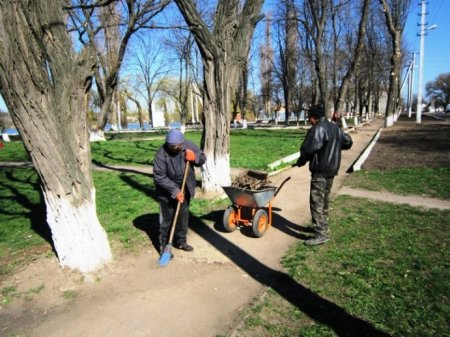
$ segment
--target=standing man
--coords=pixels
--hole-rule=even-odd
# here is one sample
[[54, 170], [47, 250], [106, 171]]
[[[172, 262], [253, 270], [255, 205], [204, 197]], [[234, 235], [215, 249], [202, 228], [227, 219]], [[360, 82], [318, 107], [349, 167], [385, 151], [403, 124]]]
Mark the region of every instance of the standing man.
[[[193, 142], [186, 140], [180, 130], [176, 129], [172, 129], [167, 134], [165, 143], [158, 151], [155, 157], [154, 162], [153, 171], [157, 197], [160, 205], [160, 212], [159, 219], [160, 225], [159, 234], [160, 252], [164, 251], [164, 247], [168, 244], [169, 234], [174, 214], [178, 203], [181, 203], [173, 240], [174, 247], [186, 251], [192, 251], [193, 247], [187, 243], [187, 236], [189, 220], [189, 207], [191, 199], [194, 197], [196, 183], [194, 166], [198, 167], [202, 165], [206, 162], [206, 156]], [[190, 165], [186, 182], [185, 193], [181, 193], [181, 186], [186, 165]]]
[[330, 233], [328, 220], [329, 210], [329, 198], [334, 178], [337, 174], [340, 166], [341, 158], [341, 149], [345, 150], [350, 149], [353, 143], [351, 137], [342, 131], [337, 124], [327, 120], [323, 105], [314, 105], [309, 110], [309, 122], [312, 124], [300, 149], [301, 154], [296, 164], [299, 168], [304, 165], [309, 161], [309, 169], [311, 173], [310, 198], [310, 208], [314, 232], [314, 236], [303, 243], [309, 246], [322, 244], [326, 242], [330, 239]]

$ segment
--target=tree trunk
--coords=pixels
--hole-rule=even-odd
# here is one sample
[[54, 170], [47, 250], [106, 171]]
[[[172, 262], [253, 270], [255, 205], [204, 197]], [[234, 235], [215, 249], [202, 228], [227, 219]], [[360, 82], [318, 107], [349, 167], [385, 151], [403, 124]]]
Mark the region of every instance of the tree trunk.
[[380, 3], [383, 9], [387, 28], [391, 38], [392, 48], [392, 52], [390, 60], [390, 73], [388, 95], [385, 119], [385, 126], [388, 127], [393, 126], [397, 103], [399, 96], [399, 86], [401, 66], [402, 49], [401, 44], [402, 35], [407, 16], [408, 10], [411, 0], [400, 0], [388, 4], [387, 0], [379, 0]]
[[344, 105], [345, 98], [350, 82], [351, 78], [354, 74], [359, 65], [359, 62], [362, 54], [362, 50], [364, 45], [364, 41], [366, 29], [367, 19], [369, 14], [370, 4], [370, 0], [364, 0], [363, 3], [361, 18], [359, 24], [357, 45], [356, 45], [353, 57], [351, 64], [342, 80], [338, 93], [337, 104], [335, 103], [336, 111], [341, 113], [343, 109]]
[[391, 56], [390, 63], [390, 73], [388, 95], [386, 110], [385, 122], [385, 126], [389, 127], [393, 126], [394, 122], [394, 117], [396, 110], [396, 101], [398, 97], [398, 91], [399, 79], [401, 67], [401, 53], [400, 46], [399, 42], [394, 41], [400, 41], [401, 35], [399, 32], [396, 32], [394, 40], [393, 45], [394, 50]]
[[2, 47], [0, 54], [0, 90], [17, 128], [39, 176], [46, 206], [48, 224], [51, 230], [53, 241], [61, 266], [86, 272], [93, 271], [111, 260], [111, 253], [106, 234], [99, 222], [96, 214], [95, 195], [91, 172], [91, 160], [84, 99], [92, 78], [95, 62], [85, 50], [78, 55], [73, 51], [70, 38], [66, 32], [60, 3], [41, 0], [28, 2], [24, 1], [1, 1], [0, 6], [0, 43]]
[[309, 0], [305, 3], [309, 13], [309, 17], [304, 20], [301, 20], [306, 30], [310, 36], [314, 44], [313, 59], [313, 63], [320, 95], [319, 97], [315, 96], [314, 104], [319, 103], [323, 104], [327, 117], [329, 117], [330, 113], [328, 98], [328, 89], [327, 72], [325, 56], [323, 49], [324, 49], [325, 37], [325, 29], [328, 17], [328, 13], [331, 3], [327, 0]]
[[204, 70], [204, 95], [203, 116], [205, 120], [202, 141], [202, 146], [208, 161], [202, 166], [202, 188], [207, 191], [213, 191], [222, 192], [222, 186], [231, 184], [229, 144], [230, 136], [230, 108], [231, 96], [236, 86], [238, 72], [243, 62], [247, 61], [251, 40], [256, 24], [261, 19], [260, 13], [262, 6], [263, 0], [247, 0], [241, 8], [239, 0], [218, 1], [214, 22], [214, 28], [211, 32], [201, 17], [193, 1], [189, 0], [174, 0], [190, 28], [202, 55]]
[[230, 97], [231, 89], [229, 85], [222, 85], [222, 83], [230, 83], [223, 80], [227, 77], [227, 72], [224, 66], [224, 62], [216, 62], [211, 61], [204, 63], [204, 101], [203, 112], [205, 116], [210, 116], [206, 118], [202, 140], [202, 144], [207, 160], [203, 167], [202, 174], [202, 188], [208, 191], [221, 191], [221, 186], [226, 186], [231, 184], [229, 147], [230, 137], [230, 119], [227, 112], [230, 111]]

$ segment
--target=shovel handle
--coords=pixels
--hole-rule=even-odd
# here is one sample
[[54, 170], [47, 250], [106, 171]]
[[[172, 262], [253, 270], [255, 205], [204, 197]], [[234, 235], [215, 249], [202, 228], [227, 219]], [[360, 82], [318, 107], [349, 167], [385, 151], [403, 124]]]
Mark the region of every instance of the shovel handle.
[[[175, 230], [177, 220], [181, 204], [182, 203], [178, 202], [172, 223], [172, 225], [169, 238], [169, 243], [172, 243], [173, 238]], [[188, 173], [190, 164], [188, 163], [190, 162], [186, 162], [186, 164], [183, 177], [181, 188], [181, 193], [185, 194], [184, 193], [185, 187]]]

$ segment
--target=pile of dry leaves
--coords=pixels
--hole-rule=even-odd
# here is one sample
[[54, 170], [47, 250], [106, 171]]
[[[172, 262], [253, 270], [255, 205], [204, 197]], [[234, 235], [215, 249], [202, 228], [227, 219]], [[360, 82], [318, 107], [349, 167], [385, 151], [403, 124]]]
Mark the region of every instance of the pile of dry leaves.
[[268, 178], [268, 173], [261, 171], [250, 170], [243, 173], [236, 177], [232, 183], [232, 186], [241, 188], [245, 189], [256, 190], [261, 190], [266, 188], [272, 182]]

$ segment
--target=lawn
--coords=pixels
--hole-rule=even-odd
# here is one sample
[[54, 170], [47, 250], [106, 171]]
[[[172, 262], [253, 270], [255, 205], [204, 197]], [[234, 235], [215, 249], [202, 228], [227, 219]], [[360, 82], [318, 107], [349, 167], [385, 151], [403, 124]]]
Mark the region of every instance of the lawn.
[[[37, 175], [33, 169], [17, 168], [5, 168], [0, 171], [0, 199], [2, 204], [0, 215], [0, 277], [10, 273], [43, 253], [51, 254], [51, 235], [46, 224], [45, 205], [41, 194]], [[149, 226], [157, 224], [158, 205], [153, 196], [154, 188], [153, 179], [143, 174], [135, 174], [116, 172], [102, 172], [94, 171], [94, 182], [97, 193], [97, 211], [99, 219], [106, 231], [113, 249], [136, 249], [148, 243]], [[231, 166], [236, 167], [266, 169], [268, 164], [282, 157], [297, 151], [306, 131], [297, 129], [284, 130], [233, 130], [231, 137]], [[141, 166], [150, 165], [157, 150], [164, 143], [164, 133], [120, 133], [108, 135], [109, 141], [91, 143], [93, 163]], [[30, 160], [21, 141], [13, 141], [4, 145], [0, 152], [0, 161], [22, 162]], [[226, 208], [226, 200], [214, 202], [195, 199], [190, 207], [194, 216], [200, 216], [209, 211]], [[187, 132], [186, 138], [200, 144], [201, 132]]]
[[[291, 248], [283, 260], [284, 267], [294, 285], [285, 290], [286, 283], [275, 283], [264, 297], [247, 310], [244, 321], [238, 333], [239, 337], [254, 336], [300, 336], [304, 337], [339, 336], [344, 332], [353, 337], [351, 325], [362, 321], [361, 326], [371, 331], [382, 331], [392, 336], [431, 337], [448, 335], [448, 320], [450, 316], [450, 305], [448, 296], [450, 292], [450, 237], [448, 229], [450, 225], [450, 212], [415, 208], [340, 196], [333, 201], [331, 215], [332, 240], [325, 245], [313, 248], [304, 246], [301, 242]], [[313, 302], [294, 304], [281, 294], [309, 291], [315, 294], [302, 297]]]
[[[230, 145], [230, 167], [236, 167], [268, 170], [267, 165], [279, 159], [299, 151], [299, 147], [304, 138], [306, 131], [302, 129], [280, 129], [276, 130], [238, 129], [232, 131]], [[125, 133], [123, 134], [112, 134], [107, 137], [112, 140], [91, 143], [91, 151], [92, 161], [97, 164], [108, 164], [146, 166], [151, 165], [156, 152], [164, 141], [164, 134], [158, 133]], [[0, 161], [9, 161], [13, 162], [30, 161], [21, 141], [6, 143], [4, 148], [0, 150]], [[186, 132], [185, 137], [195, 143], [200, 145], [201, 131]]]
[[345, 181], [345, 185], [355, 188], [365, 189], [378, 191], [385, 190], [398, 194], [405, 195], [419, 195], [427, 197], [432, 197], [450, 200], [450, 168], [447, 167], [443, 168], [404, 168], [388, 170], [363, 170], [352, 173]]
[[[38, 177], [33, 169], [25, 168], [7, 168], [0, 171], [0, 198], [2, 205], [0, 216], [0, 278], [20, 267], [45, 252], [51, 255], [50, 235], [45, 219], [45, 207], [38, 183]], [[102, 225], [105, 229], [113, 249], [118, 250], [138, 250], [148, 243], [148, 234], [154, 226], [158, 225], [158, 204], [154, 199], [154, 188], [153, 179], [144, 174], [139, 174], [115, 172], [94, 172], [94, 182], [96, 189], [97, 214]], [[216, 201], [193, 199], [191, 206], [191, 213], [198, 217], [213, 210], [224, 209], [228, 203], [225, 199]]]

